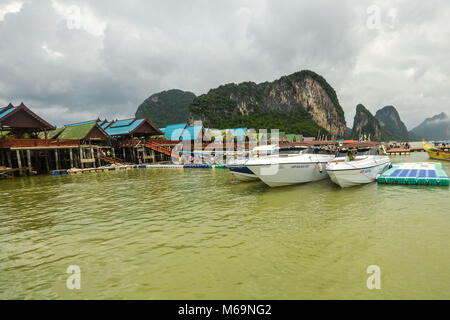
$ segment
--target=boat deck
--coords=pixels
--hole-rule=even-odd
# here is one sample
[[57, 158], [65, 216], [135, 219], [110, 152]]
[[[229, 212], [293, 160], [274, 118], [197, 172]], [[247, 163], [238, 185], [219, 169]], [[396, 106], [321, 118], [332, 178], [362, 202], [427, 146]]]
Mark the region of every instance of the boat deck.
[[441, 163], [402, 163], [393, 165], [393, 167], [381, 175], [377, 179], [378, 183], [383, 184], [419, 185], [449, 186], [449, 178], [447, 174], [443, 169]]

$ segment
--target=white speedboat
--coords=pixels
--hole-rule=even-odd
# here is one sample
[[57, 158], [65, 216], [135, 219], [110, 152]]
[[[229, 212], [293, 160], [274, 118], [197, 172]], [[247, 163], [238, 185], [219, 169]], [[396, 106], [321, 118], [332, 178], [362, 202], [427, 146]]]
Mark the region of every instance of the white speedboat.
[[326, 150], [315, 148], [302, 148], [300, 151], [292, 152], [285, 154], [281, 153], [278, 155], [270, 155], [266, 157], [249, 159], [244, 165], [253, 172], [258, 178], [271, 187], [283, 186], [287, 185], [303, 183], [322, 180], [328, 177], [325, 167], [328, 162], [334, 159], [335, 155]]
[[[247, 159], [238, 159], [227, 165], [226, 166], [231, 172], [236, 179], [242, 181], [257, 181], [261, 180], [244, 164], [249, 160]], [[282, 153], [288, 153], [293, 148], [281, 148], [276, 145], [262, 145], [256, 147], [252, 149], [249, 155], [249, 159], [258, 157], [262, 158], [271, 155]], [[298, 154], [298, 148], [296, 152]]]
[[376, 149], [360, 149], [355, 156], [350, 159], [348, 155], [342, 156], [338, 156], [326, 166], [326, 170], [332, 181], [341, 187], [349, 187], [374, 182], [378, 176], [390, 167], [391, 163], [389, 157], [384, 155], [378, 155], [379, 151]]
[[258, 181], [259, 179], [257, 176], [244, 165], [247, 160], [240, 160], [242, 161], [237, 161], [234, 163], [226, 166], [231, 172], [236, 179], [242, 181]]

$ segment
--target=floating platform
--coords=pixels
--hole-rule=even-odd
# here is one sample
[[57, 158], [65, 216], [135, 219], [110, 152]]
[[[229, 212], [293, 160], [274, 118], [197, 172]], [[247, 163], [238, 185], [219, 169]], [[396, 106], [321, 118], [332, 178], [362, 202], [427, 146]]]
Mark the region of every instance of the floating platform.
[[424, 162], [422, 163], [406, 163], [394, 164], [391, 169], [388, 170], [382, 174], [377, 178], [377, 182], [381, 184], [419, 185], [449, 186], [449, 178], [447, 174], [443, 169], [441, 163]]
[[88, 172], [104, 172], [108, 171], [125, 169], [138, 168], [168, 168], [187, 169], [210, 168], [225, 168], [225, 165], [219, 165], [197, 164], [187, 164], [183, 165], [171, 164], [135, 164], [131, 165], [106, 166], [102, 166], [104, 167], [77, 169], [78, 168], [68, 169], [53, 170], [49, 173], [55, 176], [71, 174], [76, 174]]

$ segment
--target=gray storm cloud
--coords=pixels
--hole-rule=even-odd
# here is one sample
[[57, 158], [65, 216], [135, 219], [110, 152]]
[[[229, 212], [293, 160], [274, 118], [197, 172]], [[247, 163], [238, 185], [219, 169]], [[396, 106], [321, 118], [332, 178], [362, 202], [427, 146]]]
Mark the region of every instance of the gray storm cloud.
[[118, 118], [133, 116], [138, 104], [152, 93], [172, 88], [178, 88], [201, 94], [223, 83], [247, 81], [269, 81], [302, 69], [314, 70], [324, 76], [336, 90], [346, 114], [347, 122], [351, 125], [356, 104], [363, 103], [373, 113], [382, 106], [395, 105], [409, 129], [428, 117], [450, 109], [450, 61], [447, 56], [450, 51], [450, 5], [445, 1], [263, 1], [108, 1], [17, 0], [0, 2], [0, 103], [25, 103], [56, 125], [99, 117]]

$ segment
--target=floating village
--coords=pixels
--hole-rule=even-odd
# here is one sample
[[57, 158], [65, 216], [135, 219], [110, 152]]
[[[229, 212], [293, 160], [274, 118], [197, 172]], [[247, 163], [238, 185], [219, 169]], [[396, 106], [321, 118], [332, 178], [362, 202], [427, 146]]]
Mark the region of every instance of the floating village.
[[260, 180], [272, 187], [316, 181], [329, 178], [341, 187], [348, 187], [377, 181], [384, 184], [449, 185], [449, 178], [439, 162], [427, 163], [408, 163], [392, 165], [389, 156], [426, 151], [432, 159], [450, 161], [449, 141], [438, 141], [431, 144], [424, 142], [422, 147], [411, 147], [407, 144], [399, 146], [384, 144], [363, 136], [358, 140], [330, 140], [326, 137], [311, 137], [275, 131], [257, 131], [246, 128], [215, 129], [203, 127], [202, 122], [174, 124], [159, 129], [149, 118], [140, 119], [136, 118], [110, 121], [98, 119], [70, 124], [58, 128], [52, 125], [22, 103], [18, 106], [9, 105], [0, 109], [0, 178], [42, 174], [60, 175], [137, 168], [229, 168], [237, 180], [246, 181]]

